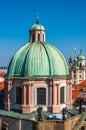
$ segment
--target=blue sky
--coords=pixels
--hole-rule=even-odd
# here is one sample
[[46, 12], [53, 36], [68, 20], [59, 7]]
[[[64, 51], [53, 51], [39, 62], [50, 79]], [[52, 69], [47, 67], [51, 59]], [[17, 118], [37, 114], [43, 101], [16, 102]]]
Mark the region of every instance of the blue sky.
[[68, 61], [70, 54], [73, 58], [74, 53], [74, 49], [75, 47], [78, 55], [81, 48], [82, 50], [84, 55], [86, 56], [86, 0], [1, 0], [0, 3], [0, 66], [8, 66], [10, 60], [17, 50], [27, 43], [28, 43], [29, 39], [29, 30], [32, 25], [35, 24], [36, 20], [36, 15], [38, 11], [39, 13], [39, 20], [40, 24], [44, 25], [44, 26], [46, 30], [46, 37], [47, 41], [57, 47], [63, 54]]

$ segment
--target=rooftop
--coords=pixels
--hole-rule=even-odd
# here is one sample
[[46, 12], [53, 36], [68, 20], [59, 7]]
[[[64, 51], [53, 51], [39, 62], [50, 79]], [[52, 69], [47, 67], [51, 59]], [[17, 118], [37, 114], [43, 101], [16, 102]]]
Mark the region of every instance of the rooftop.
[[10, 111], [0, 110], [0, 114], [1, 116], [5, 116], [17, 118], [20, 119], [18, 118], [24, 119], [36, 121], [35, 114], [34, 113], [25, 115], [18, 112]]
[[1, 72], [0, 73], [0, 77], [4, 77], [6, 74], [7, 73], [3, 71]]
[[[0, 116], [12, 117], [18, 119], [22, 119], [29, 120], [37, 122], [37, 112], [33, 112], [30, 114], [22, 114], [18, 112], [14, 111], [16, 112], [12, 111], [6, 111], [2, 109], [1, 111], [0, 109]], [[58, 120], [62, 121], [63, 120], [58, 117], [63, 117], [62, 116], [62, 113], [59, 113], [53, 114], [49, 112], [42, 112], [43, 121], [44, 120], [50, 119], [47, 117], [52, 117], [50, 116], [54, 117], [53, 116], [55, 117], [56, 114], [57, 117], [56, 118], [52, 118], [51, 119], [51, 120], [55, 119], [53, 120]], [[69, 110], [71, 109], [67, 109], [66, 114], [67, 119], [71, 118], [77, 115], [79, 115], [79, 111], [75, 109]]]
[[74, 90], [72, 92], [72, 98], [75, 99], [79, 97], [80, 97], [81, 92], [84, 90], [86, 90], [86, 80], [82, 81], [79, 85], [73, 86]]

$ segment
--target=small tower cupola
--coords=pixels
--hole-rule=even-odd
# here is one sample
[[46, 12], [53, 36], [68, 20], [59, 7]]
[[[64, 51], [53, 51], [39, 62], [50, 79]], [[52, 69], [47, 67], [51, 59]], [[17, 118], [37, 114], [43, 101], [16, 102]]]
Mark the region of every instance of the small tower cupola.
[[71, 71], [73, 64], [72, 57], [70, 55], [69, 62], [69, 70]]
[[80, 53], [78, 57], [78, 66], [85, 66], [85, 57], [82, 52], [82, 50], [80, 50]]
[[69, 64], [72, 64], [73, 63], [71, 55], [69, 59]]
[[73, 64], [73, 70], [78, 70], [79, 68], [77, 62], [76, 49], [75, 47], [74, 51], [75, 49], [75, 52]]
[[30, 41], [31, 43], [36, 42], [46, 42], [45, 35], [45, 27], [44, 29], [43, 25], [39, 24], [39, 17], [37, 15], [36, 20], [36, 24], [33, 25], [30, 30]]

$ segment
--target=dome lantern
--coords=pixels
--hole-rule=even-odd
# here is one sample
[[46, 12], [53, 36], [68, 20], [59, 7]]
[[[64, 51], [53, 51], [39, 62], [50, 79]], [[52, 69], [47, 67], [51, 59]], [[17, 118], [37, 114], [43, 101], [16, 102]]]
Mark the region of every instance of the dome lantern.
[[39, 18], [37, 15], [36, 20], [36, 24], [33, 25], [30, 30], [30, 41], [31, 43], [36, 42], [46, 42], [45, 37], [45, 29], [43, 25], [39, 24], [38, 18]]

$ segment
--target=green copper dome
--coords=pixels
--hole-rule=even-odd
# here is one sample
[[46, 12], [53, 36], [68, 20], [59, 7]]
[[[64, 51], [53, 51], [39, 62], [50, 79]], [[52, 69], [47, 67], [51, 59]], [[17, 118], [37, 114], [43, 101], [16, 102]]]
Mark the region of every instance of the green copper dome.
[[79, 68], [77, 65], [77, 57], [75, 55], [74, 59], [73, 70], [78, 70]]
[[35, 78], [45, 78], [60, 77], [64, 78], [62, 77], [67, 77], [69, 74], [68, 67], [65, 59], [61, 52], [56, 48], [50, 44], [43, 42], [33, 42], [35, 43], [31, 43], [27, 44], [18, 50], [18, 51], [13, 57], [11, 60], [8, 68], [7, 77], [18, 77]]
[[78, 60], [85, 60], [85, 58], [83, 54], [81, 54], [78, 56]]
[[44, 26], [38, 23], [34, 24], [31, 28], [31, 30], [45, 30]]
[[77, 57], [78, 61], [85, 60], [85, 56], [83, 54], [81, 49], [80, 51], [80, 55]]

